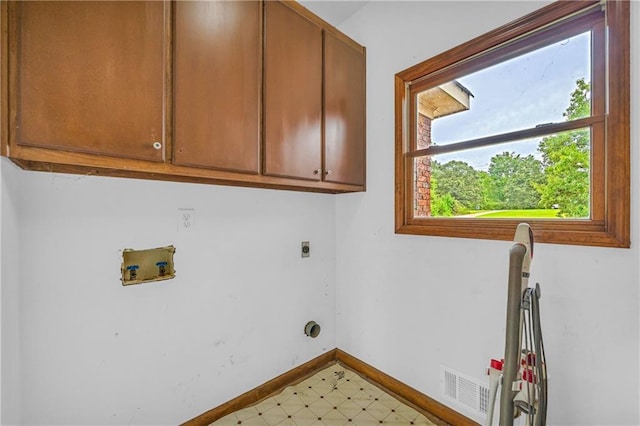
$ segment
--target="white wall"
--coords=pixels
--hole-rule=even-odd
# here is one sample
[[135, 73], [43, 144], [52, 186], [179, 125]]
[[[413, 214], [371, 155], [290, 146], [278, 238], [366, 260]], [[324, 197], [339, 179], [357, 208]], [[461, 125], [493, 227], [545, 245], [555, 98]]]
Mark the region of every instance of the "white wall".
[[[393, 74], [543, 6], [541, 2], [455, 2], [371, 2], [345, 22], [341, 29], [367, 47], [367, 129], [368, 135], [367, 192], [337, 198], [337, 265], [338, 347], [445, 403], [441, 393], [439, 375], [440, 363], [481, 380], [491, 357], [500, 357], [504, 350], [505, 308], [509, 242], [394, 235], [394, 121]], [[638, 121], [632, 119], [632, 249], [611, 249], [539, 244], [536, 249], [531, 278], [542, 285], [542, 323], [549, 368], [549, 424], [594, 425], [640, 425], [638, 409], [639, 345], [638, 196]], [[632, 117], [638, 117], [638, 35], [640, 3], [633, 2], [633, 46]]]
[[0, 337], [0, 424], [20, 424], [20, 401], [21, 397], [19, 319], [20, 284], [19, 279], [19, 258], [18, 254], [20, 242], [19, 235], [20, 223], [17, 208], [17, 201], [19, 189], [17, 169], [4, 158], [0, 161]]
[[[22, 391], [21, 424], [175, 424], [185, 421], [335, 347], [335, 198], [330, 195], [40, 173], [16, 170], [12, 184], [18, 185], [16, 205], [20, 223], [20, 241], [13, 248], [3, 244], [3, 272], [7, 267], [7, 251], [19, 248], [19, 298], [10, 291], [16, 283], [3, 280], [3, 304], [15, 304], [19, 310], [21, 367], [3, 356], [3, 370], [19, 368]], [[162, 282], [123, 287], [119, 279], [122, 248], [151, 248], [174, 244], [177, 278]], [[193, 233], [177, 233], [177, 208], [196, 208], [196, 227]], [[302, 329], [309, 319], [322, 325], [322, 332], [316, 340], [305, 336]], [[301, 259], [299, 248], [302, 240], [311, 242], [311, 258]], [[3, 169], [16, 167], [3, 158]], [[3, 348], [8, 339], [3, 328]]]

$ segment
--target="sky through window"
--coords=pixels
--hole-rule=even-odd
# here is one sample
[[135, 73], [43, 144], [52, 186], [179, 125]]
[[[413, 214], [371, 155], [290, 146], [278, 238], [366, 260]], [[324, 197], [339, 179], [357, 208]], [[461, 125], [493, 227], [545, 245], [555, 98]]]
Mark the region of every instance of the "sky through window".
[[[456, 79], [461, 84], [473, 94], [469, 110], [436, 119], [432, 124], [432, 141], [436, 146], [534, 127], [540, 124], [565, 121], [563, 114], [569, 105], [571, 93], [575, 90], [577, 79], [591, 82], [590, 64], [591, 60], [590, 43], [590, 32], [586, 32], [529, 53]], [[496, 145], [478, 150], [468, 150], [435, 156], [442, 164], [454, 159], [466, 162], [477, 170], [488, 170], [488, 161], [493, 155], [508, 151], [526, 156], [530, 154], [540, 160], [537, 147], [540, 137], [530, 140]]]

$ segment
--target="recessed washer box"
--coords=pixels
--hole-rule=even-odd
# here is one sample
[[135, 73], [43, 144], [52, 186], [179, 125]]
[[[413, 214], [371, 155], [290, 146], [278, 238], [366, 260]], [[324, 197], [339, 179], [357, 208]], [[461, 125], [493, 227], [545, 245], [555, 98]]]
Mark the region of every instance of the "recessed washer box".
[[140, 250], [128, 249], [124, 249], [121, 270], [122, 275], [121, 279], [124, 286], [171, 279], [175, 277], [174, 260], [175, 247], [171, 246]]

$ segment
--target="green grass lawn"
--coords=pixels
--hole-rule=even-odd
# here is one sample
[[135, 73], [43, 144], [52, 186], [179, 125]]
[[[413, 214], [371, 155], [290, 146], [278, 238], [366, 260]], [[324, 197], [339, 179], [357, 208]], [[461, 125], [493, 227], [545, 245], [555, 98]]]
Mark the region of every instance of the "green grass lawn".
[[557, 210], [551, 209], [532, 209], [528, 210], [506, 210], [477, 215], [476, 217], [481, 218], [557, 218]]

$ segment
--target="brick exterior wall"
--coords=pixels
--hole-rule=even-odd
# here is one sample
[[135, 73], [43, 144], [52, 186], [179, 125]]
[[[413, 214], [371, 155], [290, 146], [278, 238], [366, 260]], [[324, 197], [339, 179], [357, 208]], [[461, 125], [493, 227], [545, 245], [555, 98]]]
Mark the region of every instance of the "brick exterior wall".
[[[417, 158], [415, 161], [415, 202], [414, 217], [424, 217], [431, 216], [431, 197], [430, 193], [431, 171], [431, 158]], [[417, 140], [417, 149], [423, 149], [429, 147], [431, 143], [431, 124], [432, 120], [426, 116], [418, 113]]]

